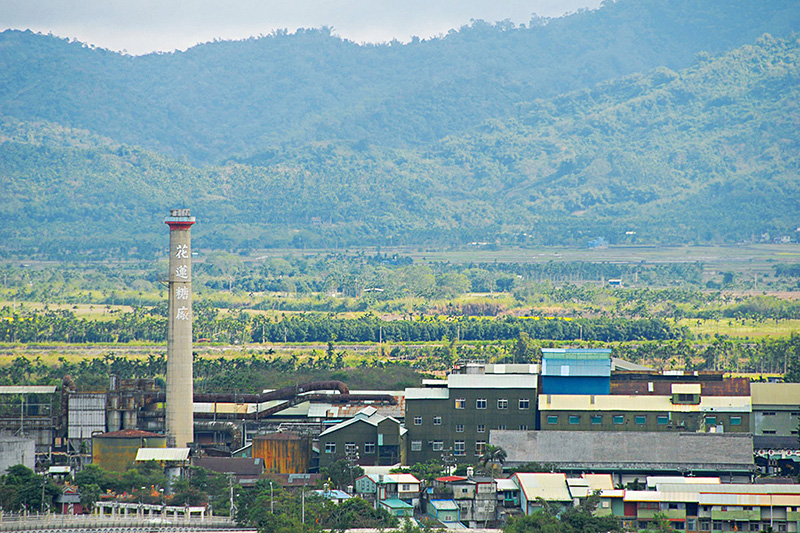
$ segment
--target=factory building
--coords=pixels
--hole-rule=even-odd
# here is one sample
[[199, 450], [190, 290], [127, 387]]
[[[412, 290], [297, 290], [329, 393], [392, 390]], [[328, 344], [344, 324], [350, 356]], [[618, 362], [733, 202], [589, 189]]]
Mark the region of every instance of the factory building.
[[412, 464], [425, 462], [432, 459], [439, 460], [445, 455], [454, 462], [472, 464], [482, 455], [489, 440], [489, 432], [494, 429], [525, 430], [535, 429], [537, 417], [536, 404], [538, 381], [538, 365], [483, 365], [475, 364], [462, 367], [459, 374], [450, 374], [446, 380], [423, 380], [423, 388], [406, 388], [406, 410], [405, 425], [408, 432], [406, 439], [409, 444], [408, 462]]

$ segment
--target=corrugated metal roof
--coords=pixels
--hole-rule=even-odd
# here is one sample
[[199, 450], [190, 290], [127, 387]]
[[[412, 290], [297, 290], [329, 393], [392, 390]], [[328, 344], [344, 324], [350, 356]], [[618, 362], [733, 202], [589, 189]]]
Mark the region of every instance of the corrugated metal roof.
[[497, 486], [497, 490], [500, 491], [519, 490], [519, 488], [516, 484], [512, 479], [496, 479]]
[[406, 509], [413, 508], [413, 506], [399, 499], [393, 498], [384, 500], [380, 500], [380, 503], [385, 506], [392, 509]]
[[141, 448], [137, 451], [136, 462], [153, 460], [158, 461], [185, 461], [189, 458], [190, 448]]
[[543, 348], [541, 349], [543, 356], [548, 357], [554, 355], [558, 357], [569, 357], [582, 359], [595, 357], [596, 358], [604, 358], [609, 357], [613, 350], [609, 349], [586, 349], [564, 348]]
[[511, 478], [517, 480], [528, 501], [535, 501], [538, 497], [548, 501], [571, 501], [572, 497], [567, 486], [566, 475], [562, 473], [517, 473]]
[[716, 396], [712, 397], [702, 397], [699, 405], [683, 404], [673, 404], [670, 396], [609, 395], [547, 395], [541, 394], [539, 398], [538, 406], [540, 411], [618, 411], [693, 412], [706, 412], [717, 411], [746, 413], [751, 411], [750, 397], [735, 396], [729, 397]]
[[752, 437], [748, 434], [738, 434], [651, 432], [552, 431], [530, 431], [490, 430], [490, 441], [494, 445], [503, 447], [508, 453], [506, 464], [510, 466], [529, 462], [550, 463], [588, 470], [603, 465], [614, 465], [615, 469], [646, 468], [656, 471], [663, 471], [665, 465], [670, 465], [670, 470], [674, 470], [677, 465], [697, 470], [709, 467], [740, 471], [754, 468]]
[[0, 386], [0, 394], [52, 394], [56, 392], [57, 388], [56, 386]]
[[122, 430], [95, 435], [93, 437], [110, 438], [141, 438], [160, 437], [164, 438], [166, 436], [146, 431], [134, 429], [125, 429]]
[[699, 502], [700, 494], [697, 492], [688, 491], [686, 485], [683, 492], [672, 492], [666, 493], [663, 491], [656, 491], [646, 490], [642, 491], [626, 490], [623, 499], [627, 502], [677, 502], [694, 503]]
[[701, 394], [701, 383], [673, 383], [671, 386], [671, 392], [674, 394]]
[[647, 486], [658, 488], [664, 486], [704, 485], [717, 485], [721, 483], [721, 479], [717, 477], [692, 477], [670, 476], [647, 476]]
[[796, 407], [800, 404], [800, 383], [750, 383], [752, 402], [754, 406], [759, 405], [784, 405]]
[[592, 491], [599, 490], [609, 490], [614, 489], [613, 479], [611, 474], [582, 474], [581, 477], [587, 481]]
[[667, 484], [659, 485], [659, 492], [665, 492], [693, 490], [701, 493], [734, 494], [783, 494], [800, 495], [800, 484], [734, 484], [724, 483], [722, 484], [711, 484], [693, 485], [690, 490], [686, 485], [678, 484]]
[[411, 474], [406, 474], [400, 473], [398, 474], [390, 474], [390, 476], [396, 483], [403, 484], [419, 484], [420, 480], [415, 477], [415, 476]]
[[460, 510], [456, 502], [452, 500], [431, 500], [427, 503], [439, 511], [456, 510]]

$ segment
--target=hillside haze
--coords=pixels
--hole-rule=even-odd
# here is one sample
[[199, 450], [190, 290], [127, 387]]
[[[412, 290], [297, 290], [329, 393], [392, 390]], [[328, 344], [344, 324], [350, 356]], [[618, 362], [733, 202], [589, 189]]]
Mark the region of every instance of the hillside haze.
[[798, 224], [798, 42], [790, 33], [800, 23], [800, 4], [780, 1], [706, 2], [625, 0], [550, 21], [535, 19], [526, 27], [478, 22], [434, 40], [361, 46], [339, 39], [324, 29], [202, 45], [181, 53], [129, 57], [47, 36], [11, 31], [0, 34], [0, 178], [7, 194], [0, 204], [0, 233], [7, 253], [71, 254], [87, 250], [124, 250], [133, 254], [153, 254], [161, 230], [156, 221], [172, 206], [188, 204], [207, 226], [198, 225], [200, 243], [215, 247], [323, 246], [423, 244], [456, 245], [476, 241], [521, 244], [582, 244], [601, 236], [612, 242], [732, 242], [792, 235]]

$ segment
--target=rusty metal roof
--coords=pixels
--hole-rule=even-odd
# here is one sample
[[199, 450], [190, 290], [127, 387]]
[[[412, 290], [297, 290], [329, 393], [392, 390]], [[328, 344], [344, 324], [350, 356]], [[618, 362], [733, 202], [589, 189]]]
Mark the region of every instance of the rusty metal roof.
[[133, 429], [127, 429], [95, 435], [95, 437], [110, 438], [143, 438], [158, 437], [167, 438], [163, 435], [145, 431]]

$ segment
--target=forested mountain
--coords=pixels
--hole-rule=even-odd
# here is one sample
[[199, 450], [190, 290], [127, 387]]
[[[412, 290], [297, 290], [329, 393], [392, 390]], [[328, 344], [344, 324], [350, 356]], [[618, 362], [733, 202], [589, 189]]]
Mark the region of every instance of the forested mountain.
[[768, 234], [791, 234], [799, 224], [800, 172], [800, 40], [767, 37], [716, 57], [701, 53], [691, 67], [676, 72], [664, 67], [518, 106], [514, 117], [488, 120], [471, 130], [411, 149], [341, 141], [319, 142], [273, 148], [215, 166], [198, 167], [86, 132], [44, 122], [0, 121], [0, 188], [6, 193], [0, 203], [0, 237], [5, 253], [40, 251], [65, 254], [89, 249], [152, 255], [163, 243], [162, 217], [170, 206], [189, 205], [201, 221], [196, 230], [198, 247], [339, 246], [367, 244], [463, 244], [473, 241], [560, 244], [583, 244], [601, 235], [611, 242], [734, 242]]
[[791, 30], [800, 26], [800, 2], [778, 0], [699, 2], [684, 0], [622, 0], [553, 20], [534, 19], [526, 27], [478, 22], [439, 38], [405, 44], [359, 45], [339, 39], [323, 29], [197, 46], [185, 52], [131, 57], [29, 32], [5, 31], [0, 40], [0, 255], [37, 253], [72, 257], [84, 251], [151, 256], [163, 247], [165, 229], [159, 221], [170, 207], [190, 206], [201, 222], [195, 232], [197, 246], [223, 248], [286, 246], [311, 247], [414, 244], [461, 245], [475, 241], [504, 244], [584, 244], [601, 236], [611, 243], [723, 243], [789, 235], [800, 225], [800, 45]]
[[48, 36], [16, 31], [0, 33], [0, 114], [24, 121], [40, 120], [89, 131], [129, 145], [137, 145], [198, 163], [219, 162], [234, 154], [244, 155], [274, 147], [335, 140], [397, 148], [420, 146], [463, 131], [488, 119], [513, 117], [537, 98], [547, 98], [660, 66], [676, 70], [689, 67], [698, 52], [717, 54], [751, 42], [765, 33], [784, 38], [800, 26], [800, 5], [794, 0], [621, 0], [605, 2], [602, 8], [550, 20], [534, 17], [527, 26], [478, 21], [438, 38], [402, 44], [359, 45], [331, 35], [330, 29], [302, 30], [292, 34], [282, 32], [242, 41], [206, 43], [182, 52], [131, 57]]

